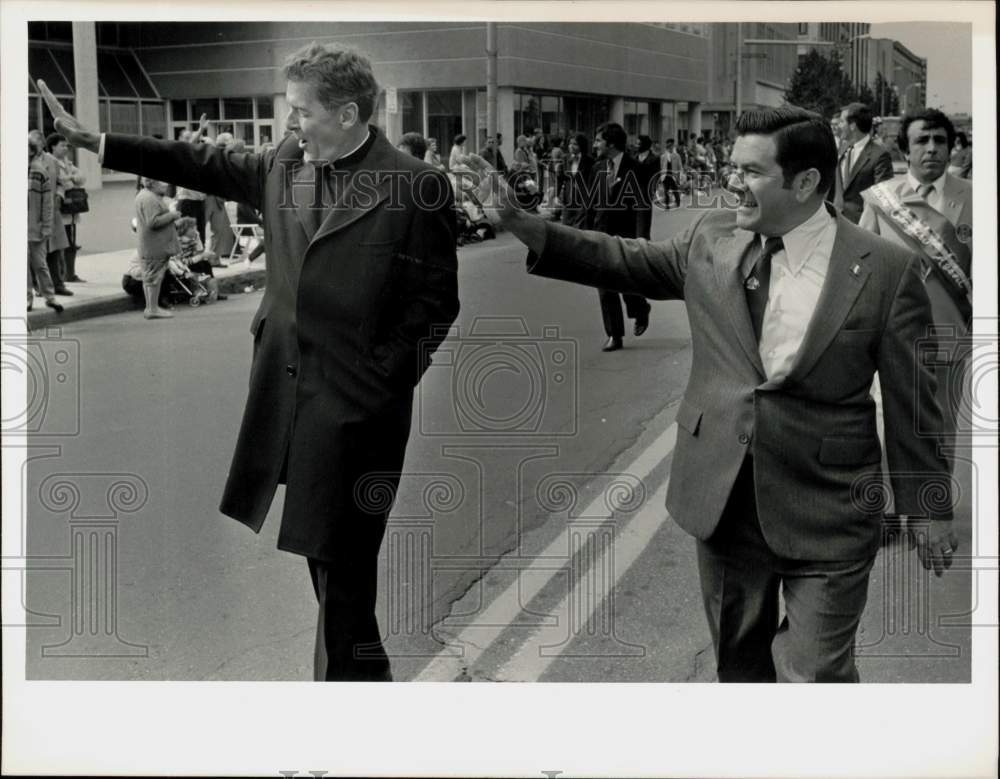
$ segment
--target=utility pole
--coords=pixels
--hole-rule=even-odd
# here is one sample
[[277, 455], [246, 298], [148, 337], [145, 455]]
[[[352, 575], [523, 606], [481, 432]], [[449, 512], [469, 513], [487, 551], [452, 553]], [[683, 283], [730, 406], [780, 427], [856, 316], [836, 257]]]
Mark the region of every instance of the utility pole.
[[734, 128], [735, 123], [742, 111], [742, 23], [737, 23], [736, 58], [736, 74], [735, 95], [734, 97], [735, 105]]
[[486, 27], [487, 80], [487, 138], [495, 137], [498, 129], [497, 124], [497, 55], [496, 22], [487, 22]]

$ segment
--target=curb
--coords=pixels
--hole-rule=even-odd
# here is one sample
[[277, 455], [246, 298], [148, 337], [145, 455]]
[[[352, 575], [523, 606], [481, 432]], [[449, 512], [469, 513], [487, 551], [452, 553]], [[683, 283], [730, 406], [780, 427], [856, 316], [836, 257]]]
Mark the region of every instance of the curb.
[[[139, 310], [131, 298], [123, 291], [113, 295], [106, 295], [65, 307], [61, 314], [44, 306], [44, 301], [38, 300], [38, 309], [27, 313], [28, 330], [33, 330], [107, 315]], [[216, 276], [222, 294], [242, 293], [248, 283], [257, 288], [263, 287], [266, 271], [262, 268], [245, 270], [224, 276]]]

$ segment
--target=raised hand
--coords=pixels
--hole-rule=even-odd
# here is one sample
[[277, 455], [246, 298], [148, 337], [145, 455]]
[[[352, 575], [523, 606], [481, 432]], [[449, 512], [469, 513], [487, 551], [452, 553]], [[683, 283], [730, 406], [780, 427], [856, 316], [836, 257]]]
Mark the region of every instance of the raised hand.
[[206, 135], [209, 127], [209, 123], [208, 118], [206, 113], [203, 113], [200, 118], [199, 123], [198, 129], [196, 133], [196, 137], [201, 137]]
[[74, 147], [87, 149], [95, 153], [99, 151], [100, 135], [85, 128], [61, 105], [42, 79], [37, 82], [40, 93], [54, 118], [54, 125], [56, 130], [67, 138], [68, 142]]
[[481, 206], [488, 220], [495, 225], [512, 216], [518, 210], [513, 191], [502, 177], [485, 159], [475, 154], [462, 155], [459, 160], [470, 170], [456, 177], [458, 186], [465, 192], [473, 197]]

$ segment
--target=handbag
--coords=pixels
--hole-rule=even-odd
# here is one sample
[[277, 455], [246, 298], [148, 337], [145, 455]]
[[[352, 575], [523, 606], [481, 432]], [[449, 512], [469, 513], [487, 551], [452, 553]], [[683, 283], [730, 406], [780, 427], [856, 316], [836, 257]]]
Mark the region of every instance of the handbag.
[[77, 188], [70, 188], [65, 190], [60, 209], [61, 213], [73, 215], [74, 214], [89, 212], [88, 194], [85, 188]]

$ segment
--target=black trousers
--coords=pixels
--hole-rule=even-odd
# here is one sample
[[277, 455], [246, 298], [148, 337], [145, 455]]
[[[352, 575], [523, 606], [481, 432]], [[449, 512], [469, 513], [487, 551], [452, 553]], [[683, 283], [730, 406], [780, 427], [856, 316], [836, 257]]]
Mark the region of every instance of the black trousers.
[[[717, 530], [707, 541], [698, 541], [698, 564], [703, 600], [716, 654], [719, 682], [859, 682], [853, 651], [855, 635], [866, 603], [869, 575], [875, 557], [842, 561], [815, 561], [788, 559], [772, 552], [762, 533], [756, 507], [752, 458], [746, 458]], [[779, 588], [784, 596], [786, 616], [779, 621]]]
[[622, 338], [624, 334], [624, 318], [622, 312], [621, 299], [624, 298], [626, 311], [629, 318], [634, 319], [641, 319], [648, 316], [651, 306], [643, 296], [632, 294], [621, 294], [615, 291], [600, 289], [598, 290], [605, 333], [610, 337]]
[[205, 244], [206, 225], [205, 204], [205, 200], [198, 200], [182, 199], [177, 201], [177, 206], [178, 212], [185, 216], [193, 217], [196, 220], [198, 233], [203, 245]]
[[392, 681], [389, 659], [382, 644], [376, 613], [378, 569], [378, 554], [386, 524], [377, 517], [367, 517], [363, 522], [371, 524], [351, 530], [335, 560], [308, 559], [308, 566], [318, 604], [318, 615], [314, 657], [314, 681]]

